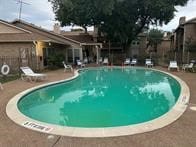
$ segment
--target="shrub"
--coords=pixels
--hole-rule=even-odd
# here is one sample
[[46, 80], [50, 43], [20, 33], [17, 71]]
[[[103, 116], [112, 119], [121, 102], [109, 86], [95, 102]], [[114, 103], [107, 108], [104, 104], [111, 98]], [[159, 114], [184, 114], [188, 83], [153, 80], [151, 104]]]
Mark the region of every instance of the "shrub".
[[48, 64], [48, 68], [51, 69], [55, 69], [59, 68], [63, 66], [62, 63], [63, 60], [64, 62], [64, 55], [62, 54], [52, 54], [54, 55], [50, 55], [47, 60]]

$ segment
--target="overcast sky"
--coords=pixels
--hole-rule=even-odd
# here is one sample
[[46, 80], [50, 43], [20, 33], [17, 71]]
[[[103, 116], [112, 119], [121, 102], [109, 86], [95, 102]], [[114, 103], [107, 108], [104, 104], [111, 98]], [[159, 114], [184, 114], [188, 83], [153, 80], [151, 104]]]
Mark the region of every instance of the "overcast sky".
[[[33, 23], [37, 25], [51, 30], [53, 27], [54, 22], [55, 24], [54, 18], [55, 18], [51, 5], [48, 1], [49, 0], [22, 0], [25, 2], [29, 3], [29, 5], [25, 4], [23, 7], [22, 12], [22, 19], [28, 22]], [[190, 18], [196, 17], [196, 0], [189, 0], [187, 6], [183, 7], [176, 7], [178, 11], [178, 12], [175, 13], [175, 17], [169, 24], [165, 25], [162, 27], [160, 28], [166, 31], [170, 31], [178, 26], [179, 18], [179, 17], [184, 16], [186, 16], [187, 19], [192, 19]], [[17, 4], [17, 0], [0, 0], [0, 19], [2, 19], [8, 21], [12, 21], [17, 18], [18, 18], [19, 12], [19, 4]], [[64, 29], [68, 30], [72, 27], [67, 27]]]

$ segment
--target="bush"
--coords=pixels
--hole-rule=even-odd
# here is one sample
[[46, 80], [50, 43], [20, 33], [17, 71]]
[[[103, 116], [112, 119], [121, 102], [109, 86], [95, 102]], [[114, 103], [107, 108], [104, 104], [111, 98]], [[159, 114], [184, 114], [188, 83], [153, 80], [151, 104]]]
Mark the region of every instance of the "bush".
[[54, 55], [50, 55], [47, 60], [48, 64], [48, 68], [50, 69], [54, 69], [61, 68], [63, 66], [62, 61], [64, 61], [64, 55], [62, 54], [52, 54]]
[[17, 74], [10, 74], [6, 76], [0, 75], [0, 83], [4, 83], [15, 80], [20, 78], [21, 77]]

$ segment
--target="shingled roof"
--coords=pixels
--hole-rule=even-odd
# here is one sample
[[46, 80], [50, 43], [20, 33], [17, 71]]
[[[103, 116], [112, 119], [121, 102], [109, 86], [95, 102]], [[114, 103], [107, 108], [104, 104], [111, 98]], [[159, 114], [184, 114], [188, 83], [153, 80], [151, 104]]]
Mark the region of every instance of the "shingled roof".
[[186, 21], [184, 23], [177, 25], [179, 26], [175, 29], [174, 33], [175, 32], [179, 29], [183, 29], [184, 27], [184, 25], [191, 24], [196, 24], [196, 17], [195, 17], [191, 19]]
[[12, 22], [8, 22], [1, 20], [0, 19], [0, 24], [1, 22], [11, 27], [24, 31], [25, 32], [15, 33], [0, 33], [0, 42], [29, 42], [36, 41], [53, 42], [68, 45], [80, 46], [85, 45], [101, 45], [101, 43], [98, 43], [94, 42], [93, 37], [93, 35], [85, 34], [84, 33], [77, 35], [66, 35], [66, 32], [63, 36], [63, 34], [58, 34], [52, 31], [47, 30], [41, 27], [39, 27], [33, 24], [20, 20], [17, 19]]
[[[3, 20], [0, 20], [0, 23], [14, 29], [19, 30], [20, 30], [20, 33], [16, 32], [11, 32], [13, 33], [7, 32], [0, 32], [0, 42], [27, 42], [40, 41], [49, 42], [53, 42], [61, 44], [70, 45], [75, 45], [80, 46], [80, 42], [78, 42], [69, 38], [67, 38], [63, 36], [47, 30], [30, 23], [20, 20], [16, 20], [12, 22], [7, 22]], [[21, 32], [22, 31], [24, 32]]]
[[195, 23], [196, 23], [196, 17], [194, 18], [193, 18], [185, 22], [185, 24], [187, 24], [192, 23], [190, 24]]
[[74, 40], [67, 38], [59, 34], [57, 34], [53, 32], [47, 30], [43, 28], [37, 26], [33, 24], [20, 20], [16, 20], [11, 23], [16, 26], [32, 32], [34, 34], [36, 34], [45, 38], [49, 38], [46, 40], [50, 40], [56, 42], [54, 41], [64, 44], [70, 44], [72, 43], [76, 45], [80, 45], [80, 42], [78, 42]]
[[64, 37], [77, 41], [81, 43], [95, 43], [93, 39], [93, 36], [86, 34], [80, 34], [78, 35], [63, 35]]
[[81, 43], [79, 44], [81, 45], [85, 45], [83, 46], [87, 45], [87, 46], [89, 45], [98, 46], [102, 47], [102, 43], [101, 43], [94, 41], [93, 34], [92, 32], [85, 33], [83, 32], [61, 32], [61, 36], [62, 34], [63, 36], [72, 40], [74, 40]]

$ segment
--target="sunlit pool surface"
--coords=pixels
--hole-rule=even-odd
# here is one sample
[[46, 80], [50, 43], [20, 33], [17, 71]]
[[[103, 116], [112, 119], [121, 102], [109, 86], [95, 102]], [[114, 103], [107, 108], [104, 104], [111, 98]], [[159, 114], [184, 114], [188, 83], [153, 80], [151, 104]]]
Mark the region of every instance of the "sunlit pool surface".
[[109, 127], [124, 126], [149, 121], [161, 116], [170, 110], [175, 104], [180, 94], [180, 84], [175, 79], [168, 75], [157, 71], [143, 69], [129, 68], [124, 69], [118, 68], [100, 68], [96, 69], [89, 69], [81, 72], [80, 76], [71, 81], [48, 86], [34, 91], [22, 97], [18, 104], [19, 110], [25, 115], [33, 119], [44, 122], [64, 126], [92, 128]]

